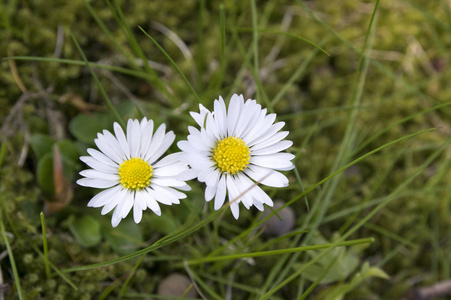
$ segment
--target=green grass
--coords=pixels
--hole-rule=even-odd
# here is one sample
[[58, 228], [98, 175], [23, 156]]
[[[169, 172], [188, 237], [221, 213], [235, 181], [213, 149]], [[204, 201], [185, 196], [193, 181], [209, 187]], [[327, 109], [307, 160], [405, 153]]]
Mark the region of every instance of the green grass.
[[[0, 102], [2, 125], [0, 140], [1, 245], [7, 258], [0, 260], [3, 282], [12, 288], [6, 299], [20, 298], [77, 299], [141, 298], [176, 299], [196, 291], [197, 299], [401, 299], [408, 290], [431, 285], [451, 278], [449, 232], [451, 213], [449, 135], [451, 118], [449, 55], [450, 9], [445, 1], [357, 1], [345, 0], [333, 7], [326, 1], [255, 1], [212, 3], [203, 0], [175, 3], [168, 1], [124, 3], [118, 0], [95, 3], [79, 1], [44, 8], [18, 0], [0, 5], [0, 35], [5, 37], [0, 49], [3, 56], [0, 65]], [[276, 113], [294, 144], [288, 151], [295, 154], [295, 169], [286, 173], [291, 185], [280, 189], [263, 187], [271, 198], [286, 203], [264, 218], [256, 210], [241, 208], [239, 221], [234, 219], [227, 204], [217, 212], [204, 199], [204, 185], [191, 181], [192, 190], [179, 206], [162, 206], [161, 218], [146, 209], [141, 224], [135, 225], [129, 216], [116, 230], [111, 228], [109, 215], [101, 216], [99, 211], [85, 206], [95, 192], [74, 184], [80, 170], [86, 168], [77, 158], [95, 145], [83, 138], [103, 129], [111, 130], [114, 120], [124, 126], [128, 118], [152, 118], [157, 126], [164, 122], [183, 141], [194, 123], [188, 112], [198, 111], [199, 103], [210, 109], [221, 94], [227, 103], [234, 92], [256, 100], [271, 113]], [[51, 215], [44, 208], [59, 200], [40, 185], [44, 177], [53, 185], [50, 150], [55, 142], [66, 141], [61, 152], [73, 199]], [[297, 217], [291, 231], [281, 236], [267, 236], [262, 226], [288, 206]], [[174, 271], [186, 275], [189, 282], [175, 297], [157, 295], [159, 282]], [[86, 219], [99, 226], [99, 243], [89, 248], [72, 232], [90, 234], [90, 229], [73, 225]], [[185, 57], [170, 35], [175, 33], [190, 55]], [[69, 125], [84, 117], [91, 117], [78, 128]], [[166, 26], [172, 32], [158, 31], [156, 23]], [[64, 28], [62, 37], [56, 34], [57, 26]], [[179, 152], [175, 142], [168, 152]]]

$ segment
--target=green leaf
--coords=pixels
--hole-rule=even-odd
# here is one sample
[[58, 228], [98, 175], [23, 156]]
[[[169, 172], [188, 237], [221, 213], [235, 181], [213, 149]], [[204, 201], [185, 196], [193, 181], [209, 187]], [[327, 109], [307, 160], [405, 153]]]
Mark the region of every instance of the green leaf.
[[[358, 250], [353, 247], [349, 249], [343, 248], [335, 248], [327, 255], [322, 258], [315, 264], [307, 268], [302, 274], [303, 277], [313, 282], [317, 281], [332, 261], [336, 259], [336, 261], [329, 270], [325, 276], [321, 279], [320, 283], [325, 284], [345, 280], [351, 273], [355, 271], [359, 264]], [[313, 244], [323, 244], [328, 242], [324, 237], [319, 234], [312, 239]], [[320, 254], [320, 251], [311, 251], [307, 253], [313, 257]], [[302, 268], [305, 264], [299, 263], [293, 265], [295, 269]]]
[[[46, 153], [39, 159], [37, 169], [37, 178], [39, 186], [46, 192], [52, 194], [54, 193], [53, 166], [53, 150]], [[75, 148], [70, 141], [60, 141], [58, 145], [60, 148], [63, 164], [64, 173], [68, 181], [72, 181], [75, 172], [80, 169], [80, 164], [78, 162], [78, 155]]]
[[37, 167], [37, 178], [39, 186], [46, 192], [52, 194], [54, 193], [53, 170], [53, 154], [51, 153], [47, 153], [40, 159], [39, 159]]
[[50, 153], [51, 153], [52, 147], [53, 143], [54, 144], [55, 140], [47, 135], [41, 134], [37, 133], [39, 134], [32, 134], [30, 138], [30, 145], [38, 160], [42, 158], [45, 154]]
[[127, 218], [122, 220], [116, 228], [112, 228], [110, 224], [107, 228], [102, 228], [105, 239], [109, 242], [114, 251], [121, 255], [124, 255], [132, 253], [138, 249], [142, 245], [143, 241], [142, 233], [140, 228], [131, 218]]
[[369, 263], [365, 262], [362, 266], [359, 272], [354, 275], [350, 282], [344, 283], [340, 283], [331, 286], [324, 290], [318, 295], [318, 299], [342, 300], [348, 293], [354, 289], [363, 282], [368, 279], [372, 277], [377, 277], [385, 279], [389, 279], [389, 276], [381, 269], [377, 267], [370, 267]]
[[69, 228], [72, 233], [76, 239], [82, 246], [87, 247], [91, 247], [96, 245], [100, 242], [101, 238], [101, 234], [100, 225], [98, 221], [93, 217], [88, 215], [83, 216], [78, 218], [69, 218]]
[[58, 147], [62, 156], [67, 159], [71, 161], [75, 164], [78, 163], [79, 159], [79, 154], [78, 156], [77, 150], [73, 142], [69, 140], [62, 140], [57, 142]]
[[[69, 126], [69, 130], [74, 137], [79, 141], [89, 145], [94, 145], [94, 140], [97, 136], [97, 133], [101, 133], [103, 130], [107, 130], [112, 131], [114, 122], [117, 121], [112, 115], [103, 113], [94, 113], [92, 114], [80, 114], [75, 117], [70, 121]], [[123, 101], [115, 106], [115, 109], [119, 114], [122, 118], [133, 118], [136, 111], [135, 104], [131, 101]]]
[[80, 141], [91, 145], [94, 144], [94, 140], [97, 136], [97, 133], [101, 132], [105, 129], [110, 131], [113, 127], [114, 118], [110, 116], [105, 114], [96, 113], [90, 115], [84, 114], [80, 114], [71, 120], [69, 124], [69, 129], [73, 136], [74, 136]]
[[381, 269], [377, 267], [370, 267], [365, 274], [362, 274], [365, 278], [376, 277], [388, 280], [390, 277], [388, 274]]

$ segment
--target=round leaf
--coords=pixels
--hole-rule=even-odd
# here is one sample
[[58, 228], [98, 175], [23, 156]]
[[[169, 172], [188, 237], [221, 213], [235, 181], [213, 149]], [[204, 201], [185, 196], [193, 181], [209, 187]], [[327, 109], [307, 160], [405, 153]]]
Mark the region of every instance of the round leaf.
[[69, 228], [72, 233], [76, 239], [82, 246], [87, 247], [91, 247], [97, 245], [101, 239], [101, 235], [100, 226], [97, 220], [91, 216], [87, 215], [77, 218], [73, 218], [69, 219]]

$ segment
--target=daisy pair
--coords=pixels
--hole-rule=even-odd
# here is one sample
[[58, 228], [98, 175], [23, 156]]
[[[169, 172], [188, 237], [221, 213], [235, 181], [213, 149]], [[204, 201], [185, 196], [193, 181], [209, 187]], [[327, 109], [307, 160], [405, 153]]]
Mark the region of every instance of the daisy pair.
[[195, 178], [206, 184], [205, 195], [206, 202], [214, 199], [214, 210], [222, 208], [227, 195], [234, 218], [239, 218], [239, 202], [248, 209], [253, 206], [260, 210], [264, 209], [263, 205], [273, 206], [272, 200], [257, 184], [261, 184], [273, 187], [283, 187], [288, 185], [288, 177], [277, 171], [286, 171], [294, 167], [291, 161], [294, 155], [280, 152], [291, 146], [292, 142], [283, 139], [288, 135], [288, 131], [280, 131], [284, 124], [283, 122], [274, 123], [276, 115], [267, 113], [255, 100], [244, 101], [243, 96], [234, 94], [231, 99], [227, 110], [224, 100], [220, 97], [214, 101], [214, 110], [210, 111], [200, 104], [200, 113], [190, 112], [200, 128], [188, 127], [189, 133], [187, 140], [178, 142], [178, 147], [183, 151], [160, 158], [174, 142], [175, 136], [172, 131], [165, 133], [165, 124], [161, 125], [153, 135], [153, 122], [145, 118], [140, 122], [136, 120], [128, 120], [126, 135], [118, 123], [114, 124], [114, 135], [105, 130], [98, 137], [95, 142], [100, 151], [88, 149], [89, 156], [80, 157], [92, 169], [79, 172], [84, 177], [76, 182], [83, 186], [106, 189], [93, 197], [87, 206], [103, 207], [101, 214], [106, 214], [115, 208], [112, 218], [113, 227], [117, 226], [122, 218], [126, 217], [132, 208], [135, 222], [140, 222], [143, 210], [149, 208], [158, 215], [162, 214], [158, 202], [169, 205], [177, 203], [187, 195], [179, 191], [189, 191], [190, 187], [184, 182]]

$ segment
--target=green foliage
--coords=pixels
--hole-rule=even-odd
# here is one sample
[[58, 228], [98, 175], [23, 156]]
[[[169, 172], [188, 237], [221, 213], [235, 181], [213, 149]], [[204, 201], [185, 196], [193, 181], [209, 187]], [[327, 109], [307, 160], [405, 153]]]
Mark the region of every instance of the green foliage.
[[[449, 123], [451, 117], [449, 51], [450, 47], [449, 4], [445, 1], [380, 1], [370, 31], [369, 27], [375, 1], [342, 0], [338, 6], [326, 1], [250, 1], [216, 3], [202, 0], [181, 2], [161, 1], [15, 1], [0, 3], [0, 54], [25, 57], [0, 60], [0, 116], [1, 120], [0, 187], [2, 231], [1, 246], [9, 242], [8, 259], [0, 260], [3, 282], [12, 289], [6, 298], [54, 299], [131, 298], [154, 298], [159, 282], [171, 272], [186, 272], [207, 299], [223, 298], [244, 299], [401, 299], [415, 279], [420, 287], [451, 278], [451, 245], [447, 233], [451, 225]], [[96, 191], [75, 185], [82, 164], [79, 160], [102, 130], [111, 130], [116, 118], [107, 109], [102, 88], [122, 120], [146, 116], [176, 132], [178, 141], [187, 135], [187, 126], [195, 124], [187, 112], [197, 111], [199, 102], [212, 109], [212, 101], [220, 95], [227, 99], [236, 92], [255, 99], [286, 124], [296, 157], [296, 171], [286, 172], [291, 185], [283, 189], [264, 188], [272, 198], [289, 202], [296, 214], [295, 232], [279, 240], [265, 237], [258, 228], [263, 223], [257, 210], [243, 211], [237, 222], [226, 209], [217, 212], [204, 201], [203, 186], [195, 183], [181, 205], [165, 206], [160, 217], [146, 210], [138, 226], [129, 216], [113, 229], [107, 216], [85, 205]], [[75, 193], [67, 208], [46, 216], [50, 279], [46, 278], [39, 214], [54, 195], [54, 146], [60, 151], [67, 184]], [[317, 245], [363, 239], [375, 237], [371, 245], [315, 249]], [[99, 84], [88, 71], [80, 53], [84, 54]], [[80, 45], [80, 51], [72, 42], [71, 33]], [[175, 143], [169, 152], [179, 151]]]
[[71, 120], [69, 127], [71, 134], [75, 137], [80, 141], [87, 144], [94, 144], [94, 141], [97, 137], [97, 133], [107, 130], [112, 131], [112, 126], [114, 119], [108, 115], [104, 114], [96, 113], [92, 115], [81, 114]]
[[[115, 120], [114, 116], [110, 114], [102, 113], [94, 113], [92, 114], [80, 114], [76, 116], [70, 121], [69, 125], [69, 129], [72, 135], [79, 141], [88, 145], [95, 145], [94, 141], [97, 137], [97, 134], [102, 132], [103, 130], [107, 130], [112, 131]], [[116, 105], [116, 109], [122, 117], [131, 117], [134, 115], [135, 107], [131, 101], [122, 101], [120, 104]]]
[[63, 140], [57, 141], [46, 135], [40, 134], [35, 134], [31, 136], [30, 141], [31, 146], [38, 160], [36, 174], [38, 183], [43, 190], [44, 191], [49, 194], [53, 194], [55, 189], [54, 184], [54, 148], [56, 146], [61, 155], [63, 165], [63, 169], [65, 176], [69, 181], [73, 180], [75, 172], [80, 169], [79, 159], [78, 154], [73, 142], [69, 140]]
[[98, 245], [101, 239], [101, 235], [100, 226], [99, 222], [93, 216], [85, 215], [78, 218], [71, 216], [68, 220], [68, 226], [70, 230], [76, 239], [79, 244], [85, 247], [92, 247]]
[[[329, 255], [325, 256], [316, 263], [308, 267], [301, 275], [310, 281], [314, 282], [320, 280], [320, 284], [328, 284], [339, 281], [344, 281], [351, 274], [352, 274], [359, 265], [359, 256], [363, 250], [361, 247], [356, 246], [349, 249], [349, 251], [344, 248], [337, 248], [331, 251]], [[315, 236], [311, 241], [315, 244], [322, 244], [327, 243], [327, 240], [320, 236]], [[320, 251], [309, 251], [307, 255], [311, 258], [319, 255]], [[301, 263], [297, 263], [293, 265], [294, 270], [301, 268], [305, 265]], [[327, 267], [328, 271], [325, 276], [321, 278], [321, 275]], [[328, 267], [331, 263], [333, 267]]]
[[363, 282], [373, 277], [380, 278], [387, 280], [390, 278], [384, 271], [377, 267], [370, 267], [369, 263], [365, 262], [362, 266], [360, 271], [347, 283], [341, 283], [334, 285], [330, 287], [318, 294], [318, 298], [320, 299], [343, 300], [347, 293], [348, 293], [354, 289]]

